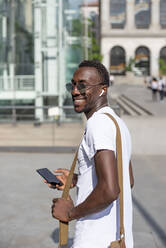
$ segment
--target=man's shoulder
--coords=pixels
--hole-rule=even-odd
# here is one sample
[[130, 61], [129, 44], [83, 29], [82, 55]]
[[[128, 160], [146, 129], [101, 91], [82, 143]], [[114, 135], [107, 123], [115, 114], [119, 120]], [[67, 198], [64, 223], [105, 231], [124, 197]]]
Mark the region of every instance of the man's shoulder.
[[112, 115], [114, 115], [113, 116], [118, 122], [118, 117], [115, 113], [113, 114], [113, 109], [112, 111], [110, 107], [110, 111], [98, 111], [93, 114], [94, 115], [90, 117], [87, 122], [87, 127], [85, 128], [89, 131], [93, 131], [91, 132], [95, 131], [104, 130], [111, 131], [112, 129], [114, 130], [116, 129], [115, 126], [114, 122], [104, 113], [108, 113]]
[[96, 112], [88, 119], [87, 124], [90, 125], [98, 123], [98, 121], [103, 121], [108, 120], [108, 117], [104, 114], [107, 113], [112, 114], [112, 112], [110, 111], [108, 111], [108, 107], [106, 112], [106, 110], [104, 111], [105, 110], [101, 111], [98, 111]]

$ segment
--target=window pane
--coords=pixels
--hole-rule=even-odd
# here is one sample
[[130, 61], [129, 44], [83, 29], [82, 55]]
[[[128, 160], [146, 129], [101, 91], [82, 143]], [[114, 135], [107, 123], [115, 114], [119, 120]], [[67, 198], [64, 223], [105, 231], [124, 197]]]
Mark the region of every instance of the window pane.
[[166, 62], [166, 47], [165, 47], [161, 49], [160, 54], [160, 59], [164, 60], [165, 64]]
[[135, 0], [135, 20], [136, 28], [149, 28], [150, 23], [151, 9], [151, 4], [150, 0]]
[[110, 19], [111, 27], [114, 28], [124, 28], [126, 20], [126, 1], [124, 0], [110, 0]]
[[[15, 21], [16, 41], [15, 45], [16, 47], [16, 64], [15, 71], [16, 75], [33, 75], [34, 73], [34, 51], [33, 30], [33, 9], [32, 2], [30, 1], [15, 1], [15, 17], [16, 15]], [[29, 11], [27, 13], [27, 9], [28, 7]]]
[[110, 73], [114, 75], [124, 75], [125, 73], [125, 53], [124, 49], [118, 46], [117, 46], [113, 48], [112, 48], [111, 52], [110, 63]]
[[160, 3], [160, 24], [162, 28], [166, 28], [166, 0], [161, 0]]
[[139, 47], [136, 51], [135, 62], [135, 66], [141, 71], [143, 75], [149, 75], [150, 73], [150, 53], [148, 48], [144, 47]]

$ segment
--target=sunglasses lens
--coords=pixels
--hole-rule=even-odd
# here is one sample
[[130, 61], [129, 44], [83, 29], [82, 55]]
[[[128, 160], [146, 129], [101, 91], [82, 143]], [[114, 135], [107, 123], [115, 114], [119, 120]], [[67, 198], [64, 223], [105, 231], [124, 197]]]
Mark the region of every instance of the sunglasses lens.
[[[80, 83], [76, 86], [78, 90], [81, 94], [85, 93], [86, 86], [82, 83]], [[74, 87], [75, 86], [71, 83], [67, 83], [66, 86], [67, 91], [71, 93], [73, 91]]]
[[73, 87], [71, 83], [67, 83], [66, 86], [67, 91], [70, 92], [72, 91]]
[[85, 93], [86, 86], [82, 83], [79, 83], [77, 87], [77, 88], [80, 92], [81, 93]]

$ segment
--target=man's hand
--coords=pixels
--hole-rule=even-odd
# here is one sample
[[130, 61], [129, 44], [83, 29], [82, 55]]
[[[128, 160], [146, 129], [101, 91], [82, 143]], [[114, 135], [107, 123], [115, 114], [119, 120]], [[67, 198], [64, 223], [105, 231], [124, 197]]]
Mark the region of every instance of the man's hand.
[[74, 205], [72, 199], [69, 197], [67, 200], [62, 198], [57, 198], [53, 199], [52, 211], [52, 215], [54, 219], [55, 218], [61, 221], [65, 222], [69, 222], [71, 220], [69, 216], [70, 211], [74, 208]]
[[[60, 168], [54, 171], [56, 173], [61, 173], [61, 175], [56, 175], [57, 178], [61, 181], [61, 185], [56, 185], [56, 187], [50, 184], [48, 184], [49, 187], [55, 189], [55, 188], [59, 190], [64, 190], [67, 180], [69, 174], [69, 170], [68, 169], [64, 169]], [[74, 174], [73, 177], [72, 182], [70, 188], [72, 188], [76, 186], [77, 180], [77, 174]], [[45, 183], [48, 183], [46, 182], [48, 181], [44, 180]]]

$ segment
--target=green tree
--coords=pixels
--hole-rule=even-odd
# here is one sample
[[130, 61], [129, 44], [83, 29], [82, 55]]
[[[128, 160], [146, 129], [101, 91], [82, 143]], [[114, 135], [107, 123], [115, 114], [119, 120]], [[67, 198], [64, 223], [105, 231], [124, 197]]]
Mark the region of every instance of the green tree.
[[135, 63], [135, 59], [130, 57], [130, 58], [126, 66], [126, 71], [130, 71], [131, 73], [132, 69], [132, 68]]
[[81, 37], [83, 32], [83, 25], [80, 19], [73, 19], [72, 22], [72, 28], [71, 32], [72, 36], [74, 36]]
[[[93, 31], [94, 23], [91, 19], [88, 19], [88, 36], [90, 40], [90, 46], [88, 49], [88, 58], [91, 60], [97, 60], [101, 62], [102, 60], [102, 56], [100, 52], [100, 47], [96, 40], [95, 35]], [[80, 37], [80, 41], [82, 41], [82, 37], [84, 36], [84, 31], [85, 27], [84, 24], [81, 19], [73, 19], [72, 22], [72, 26], [71, 35], [76, 37]], [[72, 47], [79, 47], [82, 49], [82, 53], [84, 49], [84, 44], [85, 43], [81, 42], [80, 43], [72, 45]]]
[[95, 37], [92, 36], [91, 41], [91, 51], [89, 51], [89, 59], [92, 60], [99, 60], [97, 61], [101, 62], [103, 57], [100, 53], [100, 48], [96, 41]]
[[102, 61], [103, 57], [100, 52], [100, 47], [97, 40], [95, 36], [95, 32], [93, 31], [95, 26], [95, 24], [93, 20], [89, 19], [88, 18], [89, 24], [89, 34], [88, 34], [91, 40], [91, 48], [89, 49], [89, 53], [88, 55], [90, 56], [88, 56], [90, 60], [98, 60], [100, 62]]
[[159, 61], [160, 73], [162, 75], [166, 75], [166, 63], [164, 59], [160, 59]]

